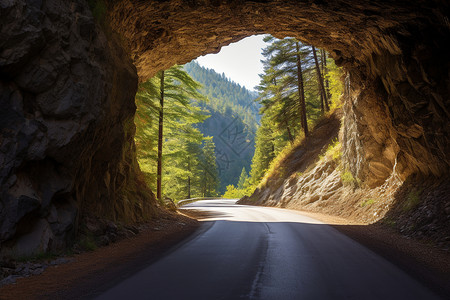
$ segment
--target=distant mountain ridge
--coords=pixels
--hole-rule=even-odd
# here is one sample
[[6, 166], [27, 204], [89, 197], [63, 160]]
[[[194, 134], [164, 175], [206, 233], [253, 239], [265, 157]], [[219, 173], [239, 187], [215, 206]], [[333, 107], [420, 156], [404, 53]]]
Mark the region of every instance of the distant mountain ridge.
[[[224, 73], [220, 74], [213, 70], [200, 66], [195, 60], [183, 66], [184, 68], [192, 78], [203, 85], [202, 93], [210, 99], [209, 107], [221, 113], [231, 113], [238, 114], [248, 126], [258, 126], [260, 118], [259, 112], [260, 104], [253, 101], [260, 95], [257, 92], [251, 91], [237, 83], [226, 77]], [[227, 112], [227, 108], [232, 110]]]
[[205, 136], [212, 136], [216, 147], [216, 162], [219, 170], [220, 184], [219, 191], [223, 193], [226, 189], [226, 186], [232, 184], [236, 185], [243, 167], [250, 171], [251, 162], [254, 152], [255, 139], [256, 130], [259, 125], [260, 117], [259, 113], [260, 105], [254, 101], [258, 97], [258, 93], [251, 91], [227, 78], [224, 74], [219, 74], [213, 70], [202, 67], [197, 62], [193, 61], [183, 67], [192, 78], [202, 84], [201, 93], [208, 97], [209, 101], [205, 107], [210, 111], [211, 117], [198, 126]]

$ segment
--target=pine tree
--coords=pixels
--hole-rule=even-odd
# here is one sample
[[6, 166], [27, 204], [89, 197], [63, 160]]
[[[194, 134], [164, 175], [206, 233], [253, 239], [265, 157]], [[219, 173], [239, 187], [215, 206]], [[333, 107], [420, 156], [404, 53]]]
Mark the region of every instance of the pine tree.
[[261, 121], [261, 125], [258, 129], [256, 136], [255, 153], [252, 162], [250, 175], [251, 179], [251, 184], [256, 185], [264, 175], [275, 155], [274, 133], [272, 129], [272, 125], [270, 119], [263, 115]]
[[[261, 125], [258, 130], [256, 136], [255, 152], [252, 162], [250, 174], [250, 182], [252, 186], [256, 186], [269, 168], [272, 161], [283, 149], [289, 150], [287, 143], [294, 145], [294, 141], [301, 131], [307, 136], [309, 127], [314, 124], [324, 112], [339, 105], [339, 96], [342, 91], [342, 85], [339, 79], [340, 71], [332, 60], [328, 60], [325, 52], [320, 50], [320, 64], [315, 48], [304, 44], [292, 38], [288, 38], [281, 40], [268, 36], [264, 40], [270, 44], [263, 50], [264, 62], [263, 60], [264, 69], [258, 89], [260, 94], [257, 99], [261, 104]], [[326, 83], [329, 82], [329, 90]]]
[[219, 183], [217, 167], [216, 163], [215, 146], [210, 136], [204, 140], [202, 150], [202, 157], [200, 161], [200, 172], [201, 176], [200, 180], [201, 192], [202, 196], [205, 197], [215, 196]]
[[163, 131], [164, 109], [164, 100], [165, 82], [164, 71], [160, 71], [158, 75], [160, 82], [160, 96], [159, 100], [160, 104], [158, 118], [158, 145], [157, 168], [157, 199], [162, 200], [162, 158], [163, 136]]
[[[136, 121], [138, 128], [136, 138], [138, 149], [138, 157], [141, 167], [146, 174], [146, 179], [154, 179], [152, 174], [156, 173], [156, 187], [158, 200], [162, 200], [163, 186], [166, 186], [166, 195], [176, 196], [180, 194], [182, 190], [187, 188], [187, 179], [193, 176], [187, 169], [188, 165], [194, 165], [192, 152], [195, 144], [199, 146], [202, 142], [203, 136], [199, 130], [192, 125], [203, 121], [208, 117], [202, 109], [200, 103], [206, 101], [206, 98], [196, 91], [201, 87], [179, 66], [175, 66], [167, 70], [159, 72], [155, 77], [140, 85], [136, 99], [138, 110]], [[164, 185], [163, 176], [178, 183], [176, 187], [172, 184]], [[157, 127], [150, 119], [158, 119]], [[156, 150], [152, 140], [157, 140]], [[153, 183], [149, 183], [152, 188]]]
[[325, 88], [324, 82], [318, 60], [315, 47], [311, 46], [312, 51], [314, 59], [317, 76], [317, 80], [319, 85], [321, 101], [322, 105], [322, 111], [329, 111], [328, 99], [327, 94]]
[[295, 52], [297, 71], [297, 88], [299, 96], [300, 115], [301, 121], [305, 136], [308, 136], [309, 133], [308, 128], [306, 113], [306, 105], [303, 78], [303, 72], [302, 68], [301, 55], [299, 43], [298, 41], [295, 41], [296, 52]]
[[308, 127], [306, 105], [304, 80], [305, 72], [310, 70], [303, 66], [308, 63], [307, 59], [310, 51], [296, 40], [292, 38], [287, 38], [280, 41], [268, 35], [265, 39], [266, 42], [271, 42], [271, 44], [263, 50], [263, 55], [266, 59], [263, 61], [264, 69], [264, 74], [261, 75], [261, 82], [257, 89], [261, 92], [259, 100], [263, 106], [263, 112], [273, 106], [277, 106], [276, 113], [272, 115], [279, 128], [285, 128], [292, 143], [293, 140], [292, 127], [299, 127], [296, 123], [300, 123], [306, 136], [308, 133]]
[[238, 185], [238, 189], [243, 189], [245, 188], [245, 184], [249, 176], [248, 175], [246, 171], [245, 167], [243, 167], [241, 174], [239, 178]]
[[156, 168], [154, 168], [154, 162], [157, 160], [156, 151], [151, 151], [154, 149], [155, 145], [154, 141], [156, 141], [155, 130], [155, 125], [154, 121], [158, 115], [159, 109], [154, 97], [158, 92], [158, 88], [153, 79], [140, 84], [138, 92], [136, 95], [136, 104], [137, 108], [135, 116], [136, 131], [135, 140], [137, 152], [137, 156], [139, 160], [141, 169], [143, 171], [146, 181], [153, 190], [157, 187], [155, 186], [156, 180]]
[[320, 52], [321, 56], [322, 70], [322, 77], [324, 78], [325, 84], [325, 88], [327, 96], [328, 101], [330, 101], [331, 95], [329, 85], [328, 71], [327, 64], [327, 54], [325, 50], [321, 49]]

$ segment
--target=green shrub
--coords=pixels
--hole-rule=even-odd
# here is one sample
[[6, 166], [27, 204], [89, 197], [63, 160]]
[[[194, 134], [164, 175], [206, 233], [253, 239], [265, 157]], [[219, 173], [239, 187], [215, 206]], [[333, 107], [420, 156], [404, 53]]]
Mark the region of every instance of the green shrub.
[[360, 187], [361, 183], [361, 181], [357, 178], [355, 178], [351, 172], [347, 169], [343, 169], [345, 170], [341, 171], [341, 179], [343, 184], [353, 186], [351, 187], [356, 188]]
[[367, 199], [361, 202], [360, 205], [362, 207], [363, 207], [374, 204], [376, 201], [376, 200], [372, 198], [368, 198], [370, 199]]
[[40, 261], [49, 260], [53, 259], [58, 256], [58, 254], [53, 252], [40, 252], [35, 254], [29, 255], [21, 256], [17, 258], [17, 261], [21, 262], [36, 261]]
[[408, 194], [404, 203], [403, 204], [403, 210], [405, 211], [409, 211], [416, 207], [420, 202], [421, 200], [420, 196], [421, 192], [422, 191], [416, 190], [411, 190]]
[[233, 199], [237, 198], [241, 198], [245, 196], [249, 196], [252, 195], [256, 187], [251, 185], [242, 189], [238, 189], [233, 185], [229, 185], [226, 187], [226, 191], [222, 197], [225, 198]]
[[345, 171], [341, 172], [341, 179], [344, 184], [352, 184], [356, 181], [351, 172], [347, 170], [343, 170]]
[[326, 151], [324, 155], [320, 157], [321, 159], [325, 157], [329, 159], [335, 160], [336, 162], [340, 163], [342, 154], [341, 151], [341, 144], [336, 137], [328, 146]]
[[304, 138], [304, 133], [301, 131], [295, 139], [293, 143], [287, 143], [286, 145], [276, 157], [270, 162], [269, 167], [264, 173], [264, 177], [260, 180], [259, 186], [264, 186], [267, 182], [270, 177], [278, 176], [276, 177], [281, 178], [287, 173], [283, 165], [287, 157], [292, 154], [293, 151], [303, 142]]
[[101, 24], [104, 22], [106, 14], [106, 4], [104, 0], [88, 0], [88, 4], [91, 10], [93, 17]]
[[97, 249], [97, 244], [92, 233], [89, 233], [83, 237], [78, 243], [81, 248], [87, 251], [92, 251], [96, 249]]

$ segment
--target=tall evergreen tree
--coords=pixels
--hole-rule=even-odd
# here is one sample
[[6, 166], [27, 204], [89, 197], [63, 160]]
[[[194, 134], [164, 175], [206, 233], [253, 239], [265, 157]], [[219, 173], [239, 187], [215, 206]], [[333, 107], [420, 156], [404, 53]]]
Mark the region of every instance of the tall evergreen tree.
[[296, 40], [292, 38], [288, 38], [281, 40], [268, 36], [264, 41], [272, 43], [263, 50], [263, 56], [266, 58], [263, 62], [264, 68], [264, 74], [261, 75], [261, 81], [258, 87], [260, 94], [259, 100], [263, 106], [263, 111], [273, 106], [279, 106], [274, 115], [275, 120], [280, 128], [284, 128], [293, 141], [292, 124], [297, 127], [296, 123], [300, 123], [306, 136], [308, 133], [308, 129], [306, 105], [304, 80], [305, 72], [309, 72], [309, 67], [305, 67], [308, 63], [308, 56], [310, 51]]
[[250, 175], [251, 179], [251, 184], [256, 185], [264, 175], [268, 168], [271, 162], [275, 156], [275, 148], [273, 126], [270, 120], [264, 114], [261, 120], [261, 125], [258, 130], [256, 136], [255, 153], [252, 162]]
[[301, 60], [301, 56], [299, 42], [295, 40], [295, 48], [296, 50], [295, 55], [296, 59], [297, 75], [297, 89], [299, 96], [299, 101], [301, 121], [305, 136], [308, 136], [309, 133], [308, 128], [306, 113], [306, 105], [304, 88], [303, 77], [303, 73]]
[[245, 184], [249, 176], [248, 175], [246, 171], [245, 167], [243, 167], [242, 170], [241, 174], [239, 178], [238, 185], [237, 184], [238, 189], [243, 189], [245, 188]]
[[322, 68], [322, 76], [325, 82], [325, 88], [327, 96], [328, 101], [330, 101], [331, 96], [330, 92], [329, 83], [328, 73], [327, 62], [327, 54], [325, 50], [324, 49], [320, 49], [321, 58]]
[[158, 119], [158, 123], [159, 127], [158, 132], [158, 146], [157, 169], [157, 199], [162, 200], [162, 189], [161, 191], [162, 185], [162, 158], [163, 136], [163, 132], [164, 110], [164, 100], [165, 82], [164, 71], [160, 71], [158, 75], [160, 82], [160, 96], [159, 101], [160, 103]]
[[[208, 117], [201, 108], [201, 103], [207, 99], [197, 91], [201, 86], [196, 82], [179, 66], [175, 66], [167, 70], [159, 72], [155, 77], [140, 85], [136, 99], [137, 107], [136, 123], [138, 128], [136, 136], [136, 143], [138, 147], [138, 158], [147, 179], [152, 181], [155, 172], [157, 197], [161, 201], [163, 193], [173, 197], [184, 197], [191, 192], [190, 182], [195, 175], [197, 163], [201, 155], [201, 150], [200, 146], [204, 138], [200, 131], [193, 125], [203, 121]], [[164, 177], [178, 184], [164, 184]], [[150, 119], [158, 119], [158, 125], [154, 124]], [[157, 145], [153, 145], [152, 140], [158, 140]], [[149, 183], [153, 188], [153, 182]]]
[[322, 72], [318, 61], [316, 50], [314, 46], [311, 46], [312, 51], [314, 59], [316, 72], [317, 74], [317, 79], [319, 87], [322, 106], [322, 111], [329, 111], [328, 99], [327, 94], [325, 88], [324, 81], [322, 76]]
[[[312, 126], [331, 105], [337, 106], [339, 96], [342, 91], [342, 85], [339, 79], [340, 71], [332, 60], [328, 61], [325, 51], [320, 51], [320, 62], [315, 48], [304, 44], [292, 38], [288, 38], [281, 40], [269, 36], [264, 39], [270, 44], [263, 50], [264, 59], [263, 63], [264, 69], [258, 89], [260, 94], [257, 99], [261, 104], [261, 125], [258, 129], [256, 136], [255, 153], [251, 163], [250, 180], [252, 186], [257, 185], [268, 169], [272, 161], [290, 141], [291, 145], [302, 130], [307, 137], [310, 123]], [[329, 81], [329, 90], [325, 83]]]
[[200, 172], [201, 176], [200, 183], [202, 196], [205, 197], [216, 196], [216, 191], [218, 187], [219, 182], [216, 162], [215, 157], [215, 146], [213, 141], [211, 137], [204, 139], [202, 150], [202, 158], [200, 162]]

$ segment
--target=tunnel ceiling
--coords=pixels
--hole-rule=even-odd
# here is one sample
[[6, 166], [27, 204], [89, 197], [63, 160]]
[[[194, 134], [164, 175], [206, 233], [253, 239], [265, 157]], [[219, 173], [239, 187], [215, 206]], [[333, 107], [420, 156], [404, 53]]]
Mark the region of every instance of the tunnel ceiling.
[[137, 67], [139, 76], [143, 79], [153, 75], [157, 70], [167, 68], [176, 63], [183, 64], [201, 55], [219, 51], [220, 47], [254, 34], [268, 33], [281, 38], [288, 36], [297, 38], [302, 41], [328, 50], [339, 63], [358, 64], [367, 64], [373, 54], [382, 54], [401, 55], [404, 47], [410, 47], [413, 39], [424, 38], [430, 34], [427, 30], [421, 33], [421, 28], [428, 26], [430, 22], [448, 28], [448, 20], [443, 14], [436, 1], [414, 1], [414, 5], [407, 1], [362, 1], [358, 0], [330, 1], [182, 1], [151, 1], [123, 0], [110, 3], [110, 23], [116, 31], [120, 33]]
[[268, 33], [280, 38], [289, 36], [327, 50], [340, 66], [346, 70], [346, 113], [348, 117], [344, 122], [344, 155], [352, 172], [373, 186], [379, 185], [394, 171], [404, 178], [413, 173], [433, 174], [438, 176], [449, 169], [448, 121], [450, 117], [448, 109], [448, 64], [447, 51], [443, 41], [449, 38], [449, 19], [444, 13], [450, 6], [444, 1], [372, 1], [366, 0], [312, 1], [152, 1], [124, 0], [111, 2], [108, 7], [109, 13], [109, 22], [119, 34], [135, 65], [141, 81], [174, 64], [183, 64], [201, 55], [219, 51], [220, 47], [253, 34]]

